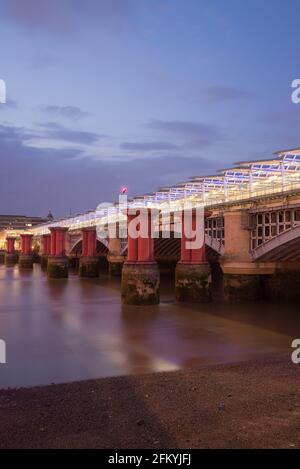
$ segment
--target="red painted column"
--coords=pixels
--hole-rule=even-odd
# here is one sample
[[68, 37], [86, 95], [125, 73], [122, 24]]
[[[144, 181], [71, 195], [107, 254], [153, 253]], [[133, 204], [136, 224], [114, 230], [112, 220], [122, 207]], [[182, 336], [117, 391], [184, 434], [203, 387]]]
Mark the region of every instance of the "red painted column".
[[33, 235], [31, 234], [21, 234], [21, 254], [30, 255], [32, 252], [32, 239]]
[[11, 236], [6, 238], [7, 244], [7, 253], [9, 254], [13, 254], [15, 251], [15, 243], [16, 237], [13, 237]]
[[50, 255], [50, 246], [51, 236], [48, 234], [42, 236], [41, 245], [41, 255], [48, 256], [46, 255]]
[[95, 257], [96, 255], [96, 230], [93, 226], [88, 228], [83, 228], [82, 231], [82, 256], [85, 257]]
[[[199, 248], [195, 249], [191, 249], [191, 261], [192, 263], [201, 264], [205, 264], [207, 263], [206, 259], [205, 250], [205, 214], [204, 212], [203, 221], [203, 226], [200, 228], [204, 230], [203, 237], [203, 245]], [[196, 222], [196, 211], [193, 211], [192, 220], [192, 230], [196, 230], [197, 227]]]
[[47, 255], [50, 255], [51, 249], [51, 235], [49, 234], [50, 235], [46, 235], [46, 251]]
[[187, 213], [183, 211], [182, 213], [182, 217], [181, 236], [181, 257], [180, 261], [184, 263], [189, 263], [191, 260], [191, 254], [190, 249], [186, 248], [186, 243], [188, 240], [188, 238], [185, 233], [186, 231], [186, 227], [188, 222]]
[[56, 230], [54, 228], [50, 228], [50, 254], [51, 256], [55, 256], [56, 254]]
[[94, 228], [88, 230], [88, 238], [87, 255], [90, 257], [94, 257], [96, 254], [96, 231]]
[[181, 249], [181, 258], [180, 262], [184, 263], [201, 264], [206, 264], [205, 245], [205, 218], [211, 215], [208, 211], [204, 213], [203, 225], [199, 228], [204, 230], [203, 237], [203, 245], [198, 248], [187, 248], [186, 242], [193, 242], [196, 238], [196, 234], [190, 237], [189, 238], [188, 234], [192, 235], [192, 233], [196, 231], [197, 227], [196, 220], [196, 209], [192, 209], [192, 213], [188, 217], [187, 212], [183, 212], [182, 217], [182, 226]]
[[132, 238], [130, 235], [130, 226], [134, 219], [136, 218], [137, 214], [131, 215], [133, 214], [129, 214], [127, 215], [128, 223], [128, 247], [127, 262], [137, 262], [138, 260], [138, 238]]
[[140, 236], [138, 238], [138, 262], [148, 263], [147, 262], [153, 263], [154, 259], [154, 240], [151, 236], [151, 210], [147, 208], [147, 212], [143, 210], [142, 214], [141, 221], [147, 229], [147, 238]]
[[84, 228], [82, 231], [82, 256], [85, 257], [87, 256], [87, 254], [88, 248], [87, 250], [88, 244], [88, 233]]
[[68, 228], [62, 227], [52, 227], [50, 228], [51, 236], [51, 250], [50, 252], [51, 256], [59, 257], [63, 257], [65, 256], [65, 252], [66, 234], [68, 230]]

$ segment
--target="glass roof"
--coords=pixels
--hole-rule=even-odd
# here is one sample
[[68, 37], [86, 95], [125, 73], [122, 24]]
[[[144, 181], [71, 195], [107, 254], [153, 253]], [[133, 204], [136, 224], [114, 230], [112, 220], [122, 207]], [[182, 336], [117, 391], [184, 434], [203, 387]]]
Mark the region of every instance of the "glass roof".
[[[174, 210], [187, 200], [192, 202], [196, 205], [210, 206], [230, 202], [291, 190], [300, 190], [300, 148], [278, 152], [270, 159], [237, 162], [233, 167], [220, 170], [218, 174], [191, 177], [188, 181], [181, 182], [176, 185], [160, 188], [156, 192], [135, 197], [127, 202], [129, 207], [137, 207], [146, 206], [163, 208], [171, 205]], [[99, 219], [108, 217], [112, 221], [116, 218], [120, 219], [120, 209], [117, 203], [111, 207], [53, 222], [52, 225], [60, 225], [80, 228], [84, 226], [94, 225]], [[43, 225], [45, 232], [51, 224]]]

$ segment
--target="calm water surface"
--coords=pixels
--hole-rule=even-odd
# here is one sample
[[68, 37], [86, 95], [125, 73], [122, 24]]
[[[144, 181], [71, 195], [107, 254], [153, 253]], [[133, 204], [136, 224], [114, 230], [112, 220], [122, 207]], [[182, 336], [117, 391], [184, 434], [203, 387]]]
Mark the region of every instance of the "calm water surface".
[[145, 307], [122, 306], [120, 299], [120, 281], [103, 274], [99, 279], [81, 280], [74, 274], [67, 280], [49, 280], [36, 264], [33, 272], [19, 273], [18, 268], [0, 266], [0, 337], [7, 342], [7, 364], [0, 366], [0, 387], [31, 385], [70, 381], [89, 378], [197, 367], [207, 364], [215, 364], [245, 360], [262, 354], [276, 352], [290, 352], [291, 339], [300, 336], [299, 307], [261, 303], [241, 304], [226, 306], [220, 303], [199, 306], [191, 305], [179, 305], [174, 302], [174, 289], [172, 280], [162, 280], [161, 305]]

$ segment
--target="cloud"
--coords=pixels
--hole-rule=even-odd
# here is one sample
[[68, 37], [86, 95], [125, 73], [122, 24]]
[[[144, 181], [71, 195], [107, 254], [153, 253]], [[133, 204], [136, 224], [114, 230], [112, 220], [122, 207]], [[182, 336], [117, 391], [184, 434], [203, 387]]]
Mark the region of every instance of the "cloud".
[[291, 103], [289, 108], [279, 110], [275, 110], [268, 113], [263, 116], [263, 121], [268, 124], [274, 125], [274, 124], [286, 127], [298, 125], [300, 124], [300, 105], [296, 105]]
[[236, 100], [243, 98], [248, 98], [250, 94], [245, 91], [237, 88], [231, 87], [212, 86], [201, 89], [200, 93], [197, 93], [203, 102], [211, 103]]
[[217, 126], [213, 125], [190, 121], [184, 121], [178, 120], [166, 121], [155, 119], [146, 124], [150, 128], [166, 133], [172, 134], [177, 137], [187, 140], [187, 145], [191, 147], [197, 147], [202, 148], [212, 144], [215, 142], [223, 140], [226, 138], [221, 130]]
[[81, 110], [79, 107], [70, 105], [66, 106], [50, 105], [40, 106], [41, 111], [45, 112], [46, 113], [57, 117], [61, 117], [69, 119], [73, 121], [77, 121], [81, 119], [90, 115], [90, 113], [86, 111]]
[[32, 58], [31, 59], [29, 63], [29, 67], [35, 70], [40, 70], [50, 66], [55, 65], [59, 62], [59, 58], [57, 56], [50, 53], [43, 53], [37, 55]]
[[38, 124], [38, 126], [44, 130], [40, 133], [36, 133], [34, 138], [44, 138], [83, 144], [92, 144], [97, 142], [101, 139], [107, 137], [107, 135], [94, 133], [94, 132], [70, 129], [66, 127], [55, 122], [47, 122]]
[[32, 215], [44, 215], [51, 208], [55, 216], [62, 216], [68, 214], [71, 208], [74, 213], [80, 212], [95, 208], [101, 202], [109, 201], [113, 202], [117, 200], [120, 188], [125, 183], [129, 188], [129, 197], [155, 190], [160, 186], [173, 184], [188, 177], [193, 173], [198, 174], [203, 167], [209, 172], [215, 171], [214, 163], [207, 158], [199, 156], [195, 158], [181, 156], [174, 158], [168, 155], [157, 157], [154, 165], [152, 158], [137, 158], [133, 164], [120, 160], [96, 160], [78, 148], [59, 149], [55, 148], [39, 148], [30, 146], [28, 139], [30, 132], [21, 127], [0, 125], [1, 182], [0, 189], [0, 212], [21, 213]]
[[6, 18], [30, 30], [37, 28], [44, 31], [66, 34], [75, 33], [84, 23], [85, 19], [89, 20], [90, 25], [94, 23], [95, 25], [104, 27], [117, 26], [122, 26], [125, 20], [129, 19], [134, 10], [135, 0], [84, 0], [53, 0], [49, 1], [33, 0], [1, 0], [1, 15]]
[[135, 151], [157, 151], [172, 150], [177, 149], [177, 146], [171, 143], [167, 142], [125, 142], [120, 145], [120, 148], [124, 150]]
[[8, 98], [5, 104], [0, 104], [0, 110], [11, 109], [17, 109], [18, 107], [18, 102], [16, 100]]

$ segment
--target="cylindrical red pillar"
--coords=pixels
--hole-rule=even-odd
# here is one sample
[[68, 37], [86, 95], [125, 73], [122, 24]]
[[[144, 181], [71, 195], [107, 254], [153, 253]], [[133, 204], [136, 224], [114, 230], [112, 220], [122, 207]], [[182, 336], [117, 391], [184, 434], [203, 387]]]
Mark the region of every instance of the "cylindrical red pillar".
[[87, 250], [88, 244], [88, 233], [84, 228], [82, 231], [82, 256], [86, 257], [88, 249]]
[[[205, 215], [198, 214], [196, 209], [192, 209], [192, 212], [185, 211], [183, 215], [182, 222], [181, 255], [181, 260], [177, 263], [175, 275], [175, 289], [177, 301], [203, 303], [211, 300], [211, 278], [209, 265], [205, 259], [205, 217], [209, 216], [209, 212], [203, 214]], [[201, 217], [200, 220], [197, 220], [197, 215]], [[187, 246], [187, 242], [192, 243]]]
[[96, 254], [96, 231], [94, 228], [88, 230], [88, 240], [87, 251], [87, 255], [90, 257], [94, 257]]
[[50, 254], [51, 256], [55, 256], [56, 254], [56, 229], [54, 228], [50, 228]]
[[50, 244], [51, 246], [50, 255], [48, 259], [47, 268], [48, 276], [51, 278], [64, 278], [68, 277], [68, 259], [65, 255], [66, 234], [69, 229], [66, 227], [50, 227], [51, 239]]
[[47, 255], [50, 255], [51, 249], [51, 235], [49, 234], [50, 235], [46, 235], [46, 251]]
[[189, 221], [190, 217], [189, 219], [187, 212], [182, 211], [181, 241], [181, 262], [186, 263], [190, 262], [191, 260], [191, 255], [190, 248], [189, 250], [186, 246], [186, 242], [188, 241], [188, 238], [186, 234], [188, 232], [187, 229], [187, 225]]
[[[206, 263], [205, 246], [205, 216], [207, 216], [208, 215], [204, 213], [202, 222], [200, 224], [200, 229], [203, 230], [203, 243], [201, 247], [193, 249], [191, 249], [191, 262], [194, 263], [203, 264], [201, 263]], [[192, 228], [195, 232], [197, 228], [196, 219], [196, 210], [194, 210], [192, 216]]]
[[141, 223], [144, 224], [144, 230], [147, 234], [147, 237], [141, 236], [144, 234], [140, 225], [140, 233], [138, 239], [138, 262], [154, 262], [154, 240], [151, 236], [151, 209], [146, 209], [148, 210], [143, 210], [141, 218]]
[[93, 227], [87, 227], [82, 229], [82, 256], [85, 257], [92, 257], [96, 256], [96, 229]]
[[136, 217], [137, 215], [128, 214], [127, 219], [128, 217], [128, 245], [127, 262], [136, 262], [138, 259], [138, 240], [137, 236], [136, 238], [131, 237], [130, 232], [130, 228], [131, 224]]
[[9, 254], [13, 254], [15, 251], [15, 243], [16, 237], [10, 236], [6, 238], [7, 244], [7, 253]]
[[50, 251], [51, 256], [59, 257], [63, 257], [65, 256], [65, 252], [66, 234], [69, 228], [65, 227], [52, 227], [50, 228], [51, 236], [51, 253]]
[[51, 236], [48, 234], [46, 234], [42, 236], [41, 245], [41, 255], [45, 256], [50, 255], [50, 244]]
[[[196, 209], [192, 209], [192, 212], [183, 212], [182, 217], [182, 226], [181, 249], [181, 263], [195, 263], [197, 264], [206, 263], [205, 248], [205, 219], [210, 215], [209, 211], [204, 213], [202, 222], [197, 227], [197, 213]], [[204, 232], [202, 233], [203, 239], [203, 244], [199, 247], [187, 247], [187, 242], [195, 242], [197, 235], [196, 231], [199, 227]]]
[[151, 209], [139, 209], [135, 215], [127, 214], [128, 220], [128, 256], [127, 261], [123, 264], [121, 286], [122, 298], [122, 302], [126, 304], [137, 305], [153, 305], [159, 303], [159, 299], [160, 279], [158, 266], [154, 259], [154, 239], [152, 238], [151, 221]]
[[32, 254], [32, 239], [33, 235], [31, 234], [21, 234], [21, 254], [28, 255]]
[[99, 260], [96, 255], [97, 254], [96, 249], [96, 227], [86, 227], [82, 229], [82, 255], [80, 259], [79, 268], [79, 275], [82, 277], [99, 277]]

